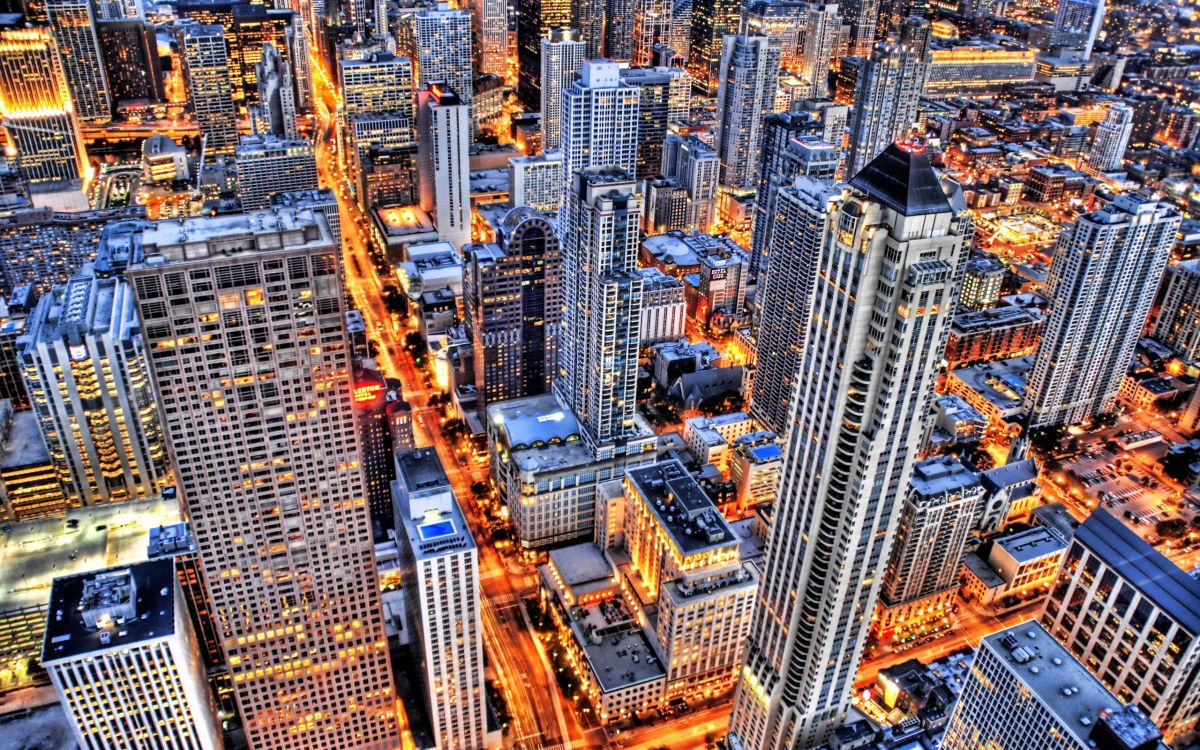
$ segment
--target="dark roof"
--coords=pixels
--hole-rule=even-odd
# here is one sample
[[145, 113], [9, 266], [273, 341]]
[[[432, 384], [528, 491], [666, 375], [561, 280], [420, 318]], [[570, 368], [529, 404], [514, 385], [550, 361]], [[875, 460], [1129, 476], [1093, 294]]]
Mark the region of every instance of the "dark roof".
[[906, 216], [912, 216], [948, 212], [952, 210], [949, 201], [927, 156], [921, 151], [903, 149], [893, 143], [889, 146], [850, 180], [850, 185]]
[[1200, 581], [1189, 575], [1107, 511], [1098, 508], [1076, 532], [1075, 540], [1094, 552], [1127, 581], [1193, 634], [1200, 633]]

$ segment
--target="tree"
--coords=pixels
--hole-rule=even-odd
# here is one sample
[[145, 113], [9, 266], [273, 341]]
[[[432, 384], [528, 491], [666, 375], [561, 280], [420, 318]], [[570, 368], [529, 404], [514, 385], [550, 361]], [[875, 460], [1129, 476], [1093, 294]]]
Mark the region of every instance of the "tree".
[[1170, 519], [1161, 521], [1156, 524], [1156, 532], [1161, 538], [1177, 539], [1185, 535], [1188, 530], [1188, 523], [1180, 519]]

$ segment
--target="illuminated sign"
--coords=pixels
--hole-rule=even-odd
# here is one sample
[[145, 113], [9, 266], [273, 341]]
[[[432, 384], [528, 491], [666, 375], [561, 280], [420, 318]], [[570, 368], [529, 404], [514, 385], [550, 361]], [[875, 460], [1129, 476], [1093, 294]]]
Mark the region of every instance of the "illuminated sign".
[[373, 401], [377, 399], [384, 388], [383, 384], [375, 383], [366, 384], [355, 386], [353, 397], [354, 402], [359, 403]]

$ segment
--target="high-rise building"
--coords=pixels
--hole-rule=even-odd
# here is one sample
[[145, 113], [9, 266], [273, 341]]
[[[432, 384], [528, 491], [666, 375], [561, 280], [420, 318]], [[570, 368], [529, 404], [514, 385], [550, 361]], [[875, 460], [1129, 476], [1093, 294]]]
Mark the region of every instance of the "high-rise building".
[[1166, 270], [1162, 286], [1163, 290], [1162, 300], [1153, 331], [1154, 338], [1179, 350], [1192, 360], [1200, 360], [1200, 258], [1171, 264]]
[[96, 750], [119, 750], [134, 747], [150, 750], [218, 750], [224, 746], [194, 631], [170, 560], [152, 560], [131, 566], [57, 578], [53, 581], [41, 664], [48, 672], [80, 747]]
[[640, 91], [637, 130], [638, 137], [636, 177], [640, 180], [645, 180], [664, 173], [663, 166], [663, 148], [671, 123], [688, 123], [690, 109], [691, 87], [691, 78], [682, 68], [654, 67], [650, 68], [631, 68], [623, 70], [620, 77], [623, 84], [637, 87]]
[[[364, 498], [349, 376], [350, 364], [339, 250], [322, 215], [310, 209], [282, 209], [227, 216], [187, 218], [152, 225], [141, 231], [142, 257], [128, 268], [174, 470], [199, 551], [199, 560], [228, 663], [239, 713], [251, 747], [272, 750], [321, 741], [338, 747], [385, 750], [399, 742], [393, 691], [375, 567], [369, 515]], [[210, 360], [206, 350], [224, 353], [220, 361]], [[303, 659], [280, 661], [295, 652]]]
[[756, 336], [756, 375], [749, 412], [767, 429], [780, 435], [790, 434], [790, 409], [796, 380], [799, 375], [808, 333], [810, 312], [809, 307], [818, 268], [817, 263], [842, 200], [841, 194], [825, 183], [809, 178], [797, 178], [790, 185], [776, 191], [773, 227], [768, 242], [775, 272], [764, 274], [758, 304], [761, 308]]
[[112, 101], [103, 63], [91, 0], [46, 0], [44, 5], [52, 35], [57, 47], [64, 77], [76, 115], [84, 122], [108, 122], [112, 115]]
[[46, 29], [37, 27], [24, 28], [19, 23], [0, 27], [0, 111], [4, 116], [3, 126], [14, 153], [15, 162], [36, 191], [39, 183], [51, 184], [79, 181], [85, 175], [86, 157], [57, 53]]
[[1119, 171], [1122, 165], [1124, 154], [1131, 138], [1133, 126], [1133, 109], [1127, 105], [1115, 104], [1109, 108], [1105, 119], [1097, 124], [1092, 143], [1084, 162], [1084, 170], [1091, 174], [1098, 175]]
[[781, 69], [797, 73], [809, 88], [802, 95], [812, 98], [822, 98], [828, 95], [829, 64], [834, 58], [841, 22], [837, 3], [811, 3], [806, 0], [756, 0], [747, 6], [745, 17], [745, 33], [754, 36], [764, 36], [779, 40], [781, 48]]
[[243, 136], [235, 152], [235, 159], [238, 171], [239, 189], [238, 195], [243, 209], [249, 211], [265, 208], [269, 205], [271, 196], [278, 193], [314, 190], [318, 185], [315, 155], [311, 142], [304, 139], [285, 139], [270, 135]]
[[829, 63], [834, 58], [841, 27], [841, 19], [838, 3], [815, 2], [810, 4], [804, 18], [804, 41], [801, 47], [801, 58], [798, 71], [810, 87], [808, 97], [817, 99], [829, 96]]
[[606, 57], [605, 42], [606, 8], [606, 0], [572, 0], [570, 28], [577, 30], [579, 35], [579, 40], [585, 43], [584, 59], [600, 59]]
[[589, 167], [572, 173], [570, 194], [563, 201], [570, 206], [564, 213], [571, 223], [564, 233], [569, 239], [563, 243], [563, 334], [559, 354], [559, 377], [554, 384], [561, 400], [570, 406], [579, 419], [585, 438], [594, 446], [612, 444], [636, 433], [635, 420], [642, 278], [636, 271], [641, 200], [631, 173], [617, 167]]
[[72, 505], [93, 505], [150, 496], [167, 473], [166, 451], [129, 286], [120, 277], [96, 278], [87, 270], [41, 298], [19, 342], [24, 376], [52, 458], [56, 461], [64, 489]]
[[517, 96], [528, 111], [535, 111], [540, 106], [541, 40], [549, 36], [552, 30], [558, 28], [583, 28], [573, 25], [572, 0], [515, 0], [518, 75]]
[[820, 746], [845, 715], [880, 584], [881, 573], [921, 441], [970, 229], [961, 192], [944, 190], [923, 152], [891, 146], [854, 177], [846, 196], [829, 216], [829, 227], [808, 264], [821, 281], [813, 291], [811, 309], [819, 312], [809, 323], [800, 366], [807, 375], [797, 379], [785, 463], [744, 670], [736, 693], [730, 731], [749, 750]]
[[683, 136], [676, 134], [667, 134], [663, 144], [662, 174], [667, 178], [676, 181], [686, 196], [683, 228], [693, 228], [703, 232], [708, 231], [715, 219], [717, 191], [720, 169], [720, 160], [715, 150], [697, 136]]
[[[573, 174], [589, 167], [615, 167], [633, 174], [637, 168], [637, 128], [631, 126], [637, 121], [640, 92], [637, 87], [621, 82], [620, 66], [609, 60], [585, 60], [578, 80], [571, 84], [563, 93], [562, 152], [562, 187], [564, 198], [573, 190]], [[566, 241], [571, 228], [568, 222], [562, 221], [561, 234]]]
[[485, 74], [493, 74], [503, 77], [507, 75], [508, 67], [508, 5], [506, 0], [474, 0], [472, 9], [475, 26], [475, 36], [478, 55], [478, 72]]
[[1089, 59], [1103, 24], [1105, 12], [1105, 0], [1058, 0], [1050, 42], [1054, 46], [1069, 46], [1081, 51], [1083, 59]]
[[847, 44], [848, 55], [864, 57], [868, 56], [876, 45], [877, 23], [879, 12], [879, 0], [843, 0], [840, 4], [841, 15], [849, 29]]
[[586, 46], [575, 31], [568, 29], [553, 29], [549, 36], [540, 40], [540, 56], [541, 74], [540, 78], [542, 151], [558, 149], [561, 144], [562, 91], [571, 85], [575, 76], [582, 68]]
[[479, 552], [435, 449], [425, 448], [396, 455], [395, 524], [401, 549], [404, 583], [425, 677], [425, 698], [437, 749], [484, 750], [488, 714], [485, 708], [483, 638], [480, 608]]
[[37, 297], [30, 286], [20, 286], [15, 290], [6, 303], [0, 303], [0, 401], [7, 400], [16, 411], [28, 410], [31, 405], [21, 366], [19, 339], [25, 332], [31, 307], [36, 305]]
[[1164, 750], [1161, 732], [1136, 709], [1122, 705], [1078, 660], [1036, 623], [1024, 623], [984, 636], [974, 654], [970, 671], [951, 715], [941, 745], [945, 750], [976, 750], [980, 748], [1004, 748], [1008, 750], [1042, 750], [1048, 746], [1063, 750]]
[[264, 45], [261, 59], [257, 65], [258, 107], [263, 129], [268, 133], [289, 140], [297, 140], [295, 90], [292, 81], [291, 68], [273, 45]]
[[778, 40], [759, 36], [729, 35], [724, 38], [720, 64], [720, 85], [717, 101], [717, 125], [713, 143], [721, 160], [720, 186], [735, 190], [752, 190], [756, 185], [762, 141], [763, 119], [773, 112], [776, 87], [780, 66], [780, 45]]
[[237, 123], [226, 43], [222, 27], [214, 25], [187, 24], [181, 29], [185, 78], [188, 86], [188, 95], [194, 116], [204, 140], [204, 149], [211, 154], [232, 154], [238, 143]]
[[455, 91], [436, 84], [423, 94], [418, 113], [420, 178], [420, 200], [422, 208], [434, 215], [438, 238], [452, 243], [459, 249], [471, 241], [471, 220], [469, 151], [472, 125], [470, 106]]
[[604, 0], [605, 32], [605, 55], [609, 59], [624, 63], [628, 63], [632, 59], [634, 0]]
[[739, 0], [693, 0], [688, 68], [697, 88], [709, 97], [717, 93], [721, 79], [721, 62], [725, 36], [738, 33], [741, 18], [742, 4]]
[[124, 101], [143, 100], [154, 102], [164, 99], [163, 76], [157, 47], [156, 27], [140, 19], [130, 20], [100, 21], [96, 23], [96, 32], [104, 67], [104, 74], [109, 86], [114, 104]]
[[964, 307], [971, 310], [981, 310], [993, 306], [999, 299], [1008, 268], [995, 256], [988, 253], [971, 258], [966, 264], [963, 285], [958, 302]]
[[1027, 418], [1033, 427], [1077, 423], [1113, 409], [1121, 381], [1132, 360], [1137, 342], [1170, 255], [1181, 217], [1171, 206], [1134, 194], [1117, 196], [1108, 206], [1080, 216], [1062, 232], [1055, 250], [1046, 289], [1051, 308], [1025, 392]]
[[862, 68], [856, 87], [850, 127], [849, 148], [844, 175], [848, 178], [853, 177], [890, 144], [902, 138], [917, 121], [917, 107], [924, 83], [926, 67], [922, 60], [921, 51], [900, 43], [883, 43], [876, 46]]
[[561, 313], [561, 257], [557, 234], [551, 222], [531, 208], [516, 208], [507, 215], [498, 227], [496, 241], [488, 244], [472, 244], [465, 247], [466, 260], [463, 283], [464, 320], [474, 349], [475, 383], [482, 409], [490, 402], [548, 393], [556, 370], [556, 355]]
[[512, 202], [515, 207], [528, 206], [544, 213], [553, 213], [557, 211], [562, 194], [562, 174], [561, 151], [544, 151], [536, 156], [518, 156], [509, 159], [510, 186]]
[[918, 628], [935, 627], [946, 618], [959, 590], [958, 581], [968, 540], [984, 513], [988, 494], [978, 474], [955, 457], [939, 456], [916, 463], [899, 517], [895, 538], [883, 577], [879, 602], [872, 624], [877, 640], [903, 640]]
[[1044, 606], [1040, 621], [1061, 644], [1075, 654], [1091, 673], [1124, 702], [1136, 704], [1164, 731], [1170, 744], [1183, 745], [1193, 740], [1200, 729], [1200, 695], [1193, 686], [1200, 677], [1200, 583], [1101, 507], [1076, 530], [1056, 582]]
[[432, 87], [435, 83], [450, 87], [469, 109], [473, 97], [471, 17], [467, 11], [452, 9], [447, 2], [438, 2], [436, 8], [426, 9], [410, 16], [412, 49], [406, 50], [414, 66], [415, 80], [418, 87]]
[[387, 150], [393, 147], [408, 148], [416, 144], [414, 82], [412, 63], [408, 58], [380, 51], [358, 58], [344, 58], [338, 61], [339, 86], [343, 100], [339, 122], [339, 148], [342, 159], [353, 166], [367, 158], [373, 146]]
[[672, 0], [633, 0], [631, 60], [633, 66], [648, 66], [653, 64], [654, 48], [655, 44], [669, 44], [672, 37]]

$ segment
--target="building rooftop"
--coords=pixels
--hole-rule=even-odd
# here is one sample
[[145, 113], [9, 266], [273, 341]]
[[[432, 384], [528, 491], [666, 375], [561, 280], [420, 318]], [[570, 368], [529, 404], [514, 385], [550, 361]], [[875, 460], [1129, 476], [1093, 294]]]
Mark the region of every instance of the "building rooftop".
[[150, 529], [147, 550], [147, 558], [173, 557], [181, 555], [194, 554], [197, 548], [194, 538], [187, 524], [181, 523], [157, 526]]
[[645, 629], [639, 626], [622, 594], [572, 608], [572, 629], [577, 641], [582, 647], [595, 677], [603, 692], [610, 692], [664, 677], [666, 673]]
[[382, 206], [376, 209], [375, 213], [384, 231], [391, 236], [396, 237], [433, 232], [435, 227], [432, 217], [423, 209], [416, 204], [400, 206]]
[[611, 582], [613, 575], [613, 569], [609, 560], [597, 546], [590, 541], [552, 550], [548, 554], [550, 563], [557, 572], [563, 584], [571, 588], [591, 582], [603, 580]]
[[[41, 464], [50, 463], [50, 456], [41, 432], [41, 428], [36, 414], [32, 409], [13, 413], [6, 437], [0, 447], [0, 470], [7, 470]], [[11, 411], [11, 405], [7, 408]]]
[[915, 464], [910, 484], [915, 495], [926, 497], [938, 497], [968, 488], [981, 487], [979, 474], [974, 471], [957, 458], [952, 456], [938, 456], [921, 461]]
[[951, 212], [951, 206], [927, 155], [922, 150], [902, 148], [892, 143], [850, 180], [850, 185], [895, 210], [905, 216], [912, 216]]
[[1036, 308], [1007, 305], [956, 314], [952, 320], [951, 331], [958, 337], [1003, 329], [1015, 326], [1036, 324], [1044, 320], [1044, 314]]
[[1076, 530], [1075, 540], [1096, 554], [1165, 612], [1193, 634], [1200, 634], [1200, 581], [1189, 575], [1124, 524], [1103, 509], [1098, 509]]
[[1035, 560], [1062, 551], [1066, 545], [1064, 541], [1055, 531], [1045, 527], [1035, 527], [1027, 530], [999, 538], [995, 542], [995, 547], [1003, 550], [1019, 563], [1023, 563]]
[[1033, 356], [1027, 356], [987, 363], [951, 370], [951, 376], [959, 380], [992, 404], [1009, 419], [1024, 412], [1023, 394], [1026, 384], [1026, 378], [1033, 365]]
[[1049, 503], [1035, 508], [1031, 511], [1034, 523], [1054, 530], [1065, 540], [1071, 540], [1081, 524], [1067, 509], [1062, 503]]
[[[229, 255], [238, 252], [251, 252], [259, 249], [261, 236], [276, 233], [290, 234], [285, 245], [294, 250], [307, 246], [330, 246], [335, 244], [330, 229], [324, 216], [310, 208], [271, 208], [240, 214], [189, 217], [156, 222], [142, 230], [142, 246], [145, 264], [152, 265], [211, 257], [215, 254]], [[279, 247], [277, 242], [261, 244], [262, 249]]]
[[709, 497], [678, 460], [669, 460], [628, 471], [627, 476], [659, 524], [669, 535], [683, 555], [689, 555], [699, 551], [738, 543], [732, 529]]
[[395, 459], [399, 476], [410, 493], [439, 488], [450, 488], [450, 482], [439, 458], [433, 448], [419, 448], [398, 453]]
[[168, 637], [175, 632], [175, 597], [176, 575], [174, 562], [168, 559], [147, 561], [134, 565], [55, 578], [50, 594], [42, 662], [49, 663], [72, 659], [94, 652], [125, 649], [141, 642]]
[[1013, 499], [1019, 499], [1032, 493], [1039, 471], [1036, 461], [1032, 458], [1010, 463], [990, 469], [982, 473], [981, 477], [984, 484], [991, 493], [1001, 489], [1014, 487], [1018, 485], [1026, 485], [1026, 491], [1022, 494], [1013, 493]]
[[528, 398], [499, 402], [487, 405], [488, 419], [501, 428], [509, 449], [515, 451], [533, 447], [539, 447], [578, 438], [580, 433], [578, 420], [570, 409], [560, 404], [552, 394], [547, 394]]

